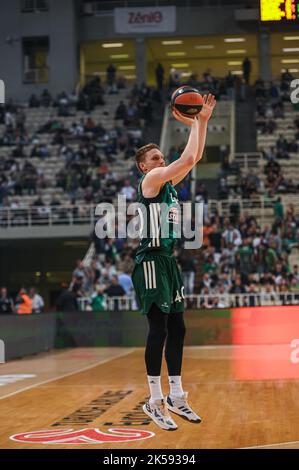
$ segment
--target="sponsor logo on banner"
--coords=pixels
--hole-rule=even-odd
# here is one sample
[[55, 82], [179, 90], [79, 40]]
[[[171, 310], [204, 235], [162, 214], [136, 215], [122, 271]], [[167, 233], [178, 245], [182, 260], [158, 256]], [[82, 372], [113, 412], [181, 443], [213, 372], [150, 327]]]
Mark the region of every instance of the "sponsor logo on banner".
[[60, 429], [36, 431], [12, 435], [10, 439], [14, 441], [28, 443], [51, 444], [95, 444], [121, 442], [127, 442], [147, 439], [156, 435], [153, 432], [141, 430], [124, 428], [112, 428], [108, 429], [108, 432], [103, 432], [97, 428], [83, 428], [85, 429], [77, 430], [70, 429], [64, 430]]
[[160, 7], [153, 6], [151, 7], [129, 8], [114, 8], [114, 17], [115, 33], [128, 33], [167, 32], [174, 32], [176, 29], [176, 6]]

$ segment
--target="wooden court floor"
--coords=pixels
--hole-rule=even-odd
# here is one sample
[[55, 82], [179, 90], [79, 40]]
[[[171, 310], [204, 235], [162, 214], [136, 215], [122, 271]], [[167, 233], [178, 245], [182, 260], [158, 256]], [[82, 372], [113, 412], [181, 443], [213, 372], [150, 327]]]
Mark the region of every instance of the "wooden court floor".
[[[175, 449], [232, 448], [264, 447], [269, 448], [299, 448], [299, 379], [263, 379], [260, 366], [257, 376], [252, 371], [252, 355], [257, 353], [228, 346], [205, 347], [186, 347], [183, 368], [183, 386], [189, 393], [190, 403], [203, 419], [202, 424], [190, 424], [179, 417], [172, 415], [179, 427], [177, 431], [169, 432], [161, 430], [142, 413], [141, 406], [148, 394], [143, 358], [144, 350], [140, 348], [129, 349], [121, 348], [82, 348], [52, 352], [8, 362], [0, 366], [0, 448], [36, 448]], [[168, 393], [165, 363], [163, 369], [163, 392]], [[252, 376], [245, 377], [249, 369]]]

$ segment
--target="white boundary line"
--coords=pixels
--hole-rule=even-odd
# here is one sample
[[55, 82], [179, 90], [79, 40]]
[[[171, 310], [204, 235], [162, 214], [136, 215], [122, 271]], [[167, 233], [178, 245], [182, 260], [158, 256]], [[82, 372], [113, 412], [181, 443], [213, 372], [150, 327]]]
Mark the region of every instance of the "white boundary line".
[[259, 445], [255, 446], [245, 447], [239, 448], [242, 449], [247, 449], [264, 448], [276, 446], [286, 445], [295, 444], [299, 444], [299, 441], [286, 441], [286, 442], [270, 444], [266, 445]]
[[45, 381], [34, 384], [11, 393], [0, 397], [0, 400], [2, 400], [15, 395], [23, 392], [30, 389], [46, 384], [50, 382], [64, 378], [93, 368], [116, 359], [118, 359], [127, 355], [134, 351], [135, 350], [134, 348], [129, 351], [123, 352], [125, 353], [120, 353], [116, 356], [111, 358], [107, 358], [99, 361], [93, 364], [71, 372], [69, 373], [54, 377]]

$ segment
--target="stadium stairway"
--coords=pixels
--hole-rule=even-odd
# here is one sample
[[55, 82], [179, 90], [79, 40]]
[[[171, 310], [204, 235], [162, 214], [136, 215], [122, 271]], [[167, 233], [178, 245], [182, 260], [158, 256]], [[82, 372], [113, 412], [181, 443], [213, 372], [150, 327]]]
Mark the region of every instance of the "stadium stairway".
[[154, 100], [152, 102], [153, 109], [152, 112], [152, 120], [150, 124], [146, 125], [143, 129], [143, 139], [144, 143], [152, 142], [158, 144], [160, 141], [163, 122], [164, 109], [165, 103], [161, 101], [161, 102]]
[[236, 152], [255, 152], [256, 150], [257, 137], [256, 136], [255, 115], [255, 102], [254, 95], [252, 87], [247, 87], [246, 93], [246, 97], [245, 101], [236, 101]]

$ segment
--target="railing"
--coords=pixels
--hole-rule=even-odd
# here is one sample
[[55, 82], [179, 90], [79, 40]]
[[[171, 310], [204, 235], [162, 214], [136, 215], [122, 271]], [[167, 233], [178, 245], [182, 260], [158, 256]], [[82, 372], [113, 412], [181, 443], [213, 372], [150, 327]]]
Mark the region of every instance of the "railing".
[[25, 208], [18, 208], [14, 209], [0, 208], [0, 228], [23, 227], [41, 226], [70, 225], [84, 224], [93, 225], [95, 216], [95, 205], [80, 205], [76, 206], [68, 205], [62, 205], [60, 206], [33, 206]]
[[249, 153], [234, 153], [232, 156], [232, 160], [234, 160], [239, 166], [241, 170], [245, 170], [247, 172], [251, 169], [258, 169], [261, 164], [263, 161], [262, 154], [259, 152], [251, 152]]
[[32, 13], [37, 11], [40, 12], [45, 12], [49, 10], [48, 0], [22, 0], [21, 7], [22, 14], [23, 13]]
[[38, 68], [34, 69], [31, 69], [23, 72], [23, 82], [26, 83], [48, 83], [49, 79], [49, 69], [47, 68]]
[[[285, 292], [275, 293], [277, 292], [265, 293], [225, 294], [201, 295], [185, 295], [185, 308], [188, 309], [215, 308], [230, 308], [243, 307], [285, 305], [299, 305], [299, 289], [298, 292]], [[109, 297], [105, 296], [104, 305], [103, 307], [104, 311], [134, 311], [138, 310], [138, 306], [134, 296], [114, 297]], [[92, 310], [90, 297], [83, 297], [78, 299], [79, 303], [79, 308], [83, 311]]]
[[[75, 205], [67, 204], [56, 206], [32, 206], [16, 208], [12, 208], [0, 207], [0, 228], [41, 226], [68, 225], [84, 224], [93, 226], [98, 217], [95, 216], [95, 211], [96, 205], [92, 204], [79, 204]], [[217, 213], [221, 216], [225, 216], [236, 215], [245, 211], [249, 215], [253, 215], [258, 218], [261, 224], [269, 223], [269, 217], [274, 216], [273, 207], [277, 199], [265, 199], [261, 197], [254, 199], [241, 199], [236, 198], [224, 200], [210, 200], [208, 203], [208, 212], [209, 216]], [[295, 209], [295, 213], [299, 214], [299, 204], [298, 195], [293, 197], [288, 196], [288, 203], [292, 202]], [[117, 214], [117, 207], [116, 200], [115, 205], [115, 211]]]

